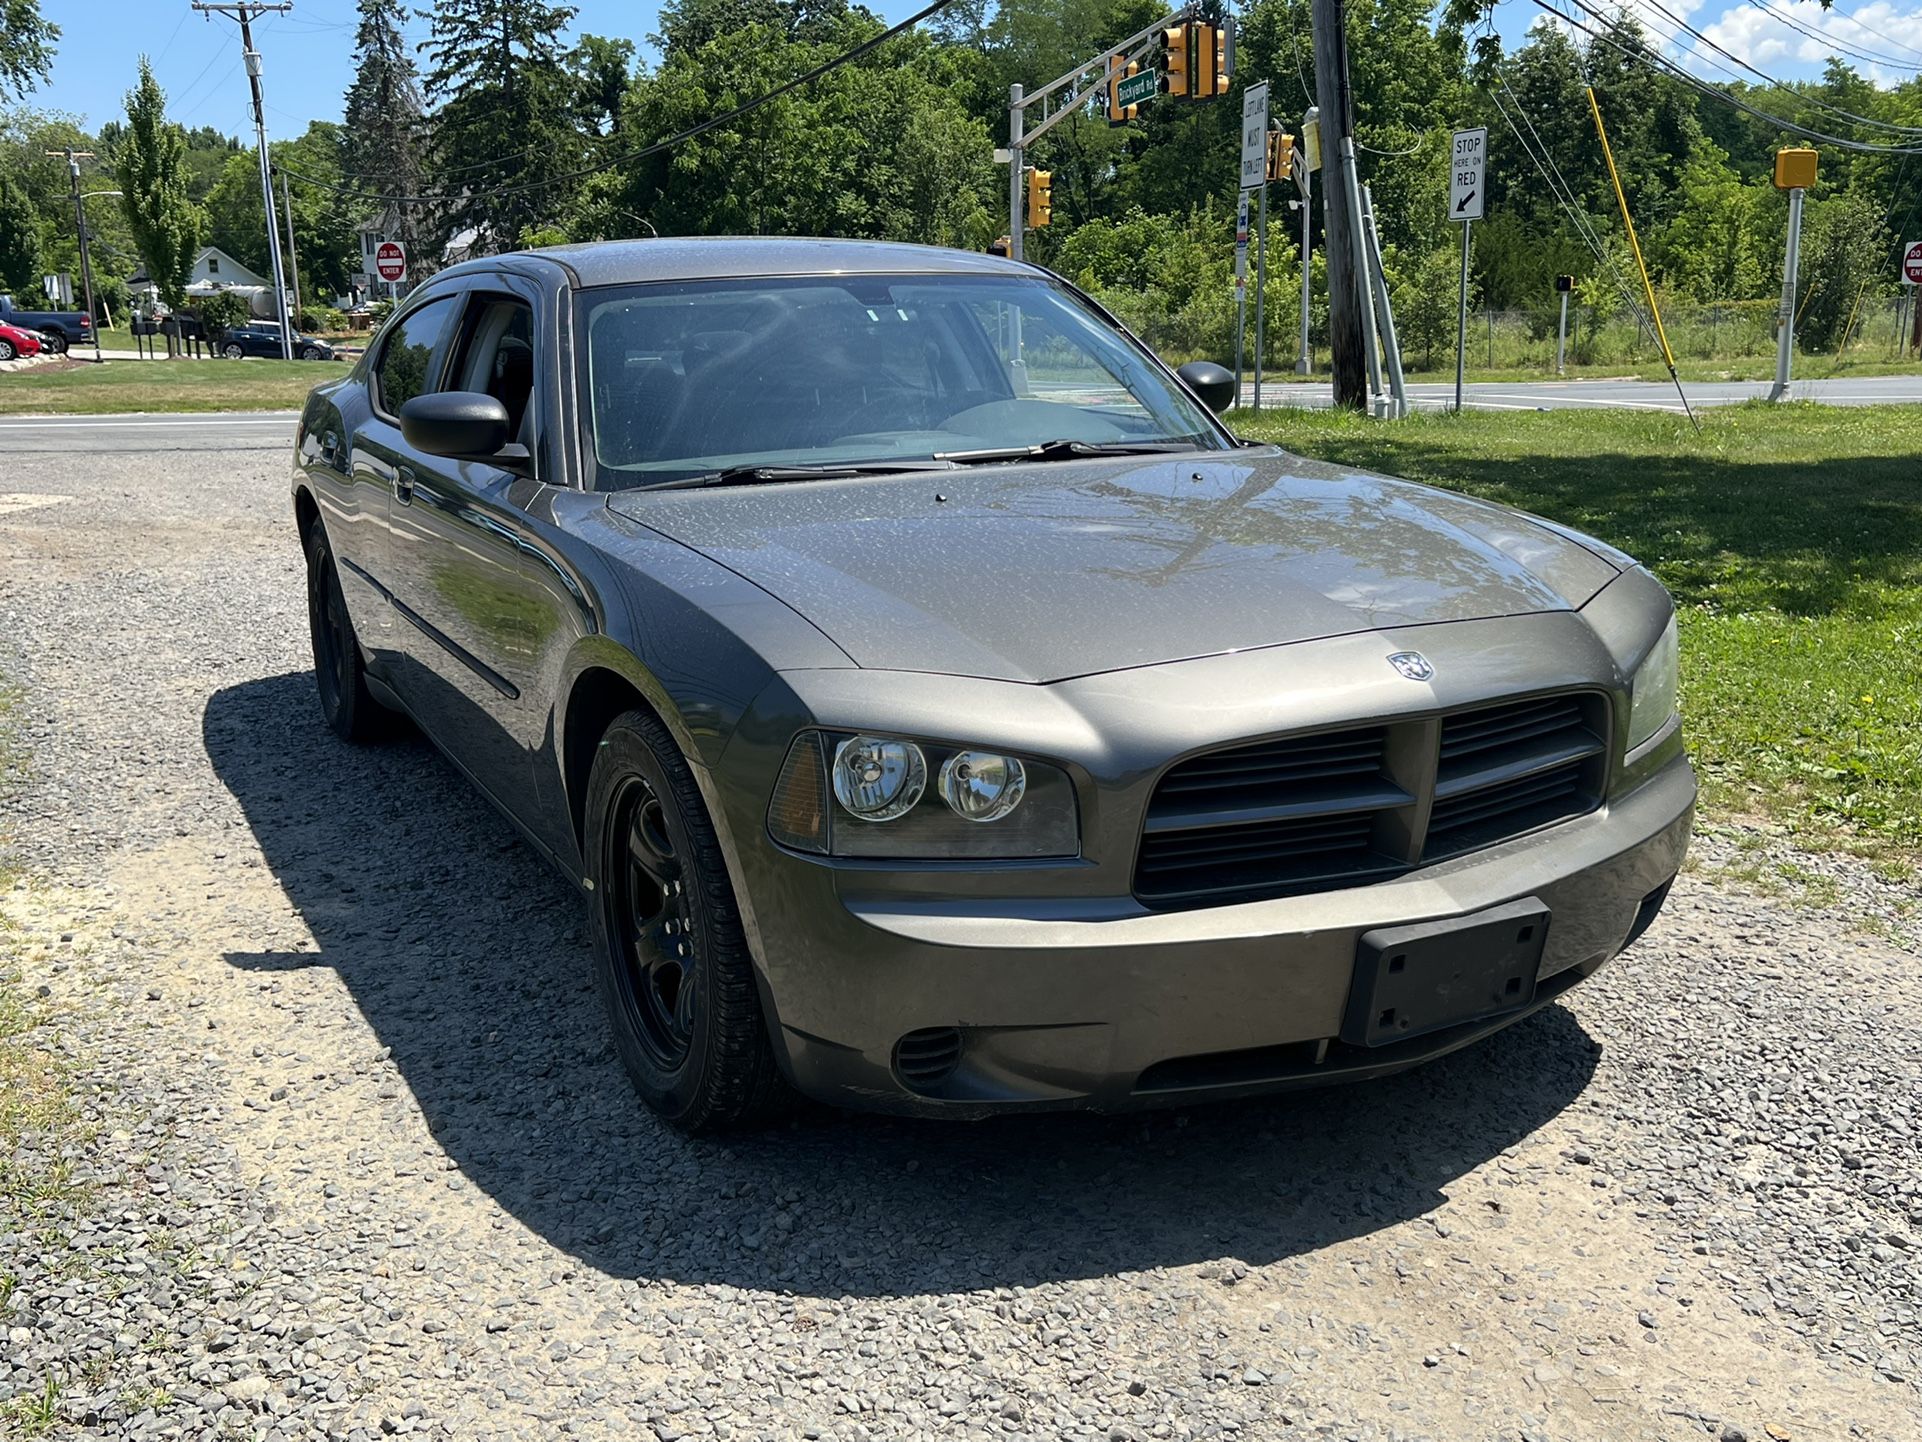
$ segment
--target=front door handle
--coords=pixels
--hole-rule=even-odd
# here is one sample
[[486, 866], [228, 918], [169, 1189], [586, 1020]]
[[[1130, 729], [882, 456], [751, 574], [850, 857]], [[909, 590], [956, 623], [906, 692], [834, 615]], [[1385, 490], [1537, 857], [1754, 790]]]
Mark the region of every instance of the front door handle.
[[403, 505], [411, 505], [413, 498], [413, 489], [416, 478], [414, 472], [408, 468], [403, 466], [396, 469], [394, 483], [394, 493], [396, 501]]

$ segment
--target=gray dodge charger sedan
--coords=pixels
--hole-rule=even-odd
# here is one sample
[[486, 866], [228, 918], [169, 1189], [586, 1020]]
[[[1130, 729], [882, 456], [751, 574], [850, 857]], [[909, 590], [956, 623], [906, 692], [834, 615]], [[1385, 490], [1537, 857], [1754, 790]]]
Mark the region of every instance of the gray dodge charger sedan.
[[930, 1115], [1183, 1102], [1385, 1074], [1462, 1046], [1552, 1001], [1628, 945], [1652, 922], [1685, 855], [1696, 789], [1679, 729], [1673, 608], [1650, 574], [1605, 544], [1504, 508], [1239, 442], [1214, 418], [1234, 388], [1219, 366], [1165, 367], [1087, 297], [1041, 269], [993, 257], [908, 246], [772, 238], [622, 242], [495, 257], [452, 267], [411, 294], [349, 376], [314, 391], [298, 429], [292, 501], [307, 560], [316, 677], [327, 724], [354, 741], [412, 719], [586, 896], [614, 1042], [644, 1099], [690, 1132], [762, 1115], [790, 1088], [836, 1102]]

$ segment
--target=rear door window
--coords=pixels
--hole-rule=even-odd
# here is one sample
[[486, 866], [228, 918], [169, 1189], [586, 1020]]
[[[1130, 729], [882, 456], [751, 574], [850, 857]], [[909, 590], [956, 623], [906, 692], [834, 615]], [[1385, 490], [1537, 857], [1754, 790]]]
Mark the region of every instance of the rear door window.
[[449, 323], [457, 304], [457, 297], [447, 297], [430, 302], [400, 319], [385, 340], [375, 370], [375, 397], [379, 409], [390, 417], [397, 417], [402, 406], [414, 397], [436, 388]]

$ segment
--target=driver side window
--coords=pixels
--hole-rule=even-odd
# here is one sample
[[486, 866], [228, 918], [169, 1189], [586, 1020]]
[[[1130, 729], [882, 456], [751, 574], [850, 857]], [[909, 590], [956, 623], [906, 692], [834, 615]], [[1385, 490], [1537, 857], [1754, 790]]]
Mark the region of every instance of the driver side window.
[[535, 371], [532, 310], [525, 302], [507, 297], [488, 295], [473, 299], [464, 321], [460, 345], [447, 389], [486, 394], [500, 401], [507, 412], [509, 438], [534, 450], [535, 419], [533, 402]]
[[457, 300], [451, 296], [427, 304], [401, 318], [393, 333], [386, 338], [375, 369], [375, 392], [381, 412], [396, 419], [403, 404], [435, 387], [440, 359], [444, 352], [443, 337]]

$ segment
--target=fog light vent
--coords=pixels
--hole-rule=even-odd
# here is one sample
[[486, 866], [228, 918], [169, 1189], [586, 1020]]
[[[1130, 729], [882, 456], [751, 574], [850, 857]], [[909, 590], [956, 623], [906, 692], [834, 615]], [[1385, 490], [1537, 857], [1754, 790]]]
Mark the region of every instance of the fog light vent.
[[937, 1087], [953, 1073], [961, 1058], [962, 1034], [956, 1027], [937, 1027], [917, 1030], [906, 1034], [897, 1041], [894, 1051], [894, 1067], [903, 1084], [915, 1091], [927, 1092]]

